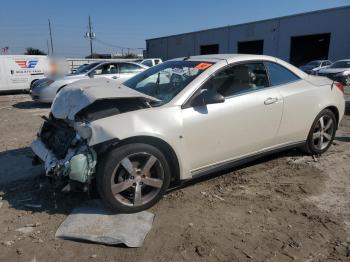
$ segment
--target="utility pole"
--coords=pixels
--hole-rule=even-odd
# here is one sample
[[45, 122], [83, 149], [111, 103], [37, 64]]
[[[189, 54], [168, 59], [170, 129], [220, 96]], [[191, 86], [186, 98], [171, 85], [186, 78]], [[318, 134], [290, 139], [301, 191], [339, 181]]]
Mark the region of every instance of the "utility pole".
[[55, 54], [54, 53], [53, 48], [53, 44], [52, 35], [51, 26], [50, 19], [48, 19], [49, 27], [50, 38], [51, 44], [51, 55]]
[[89, 32], [86, 33], [85, 37], [89, 39], [90, 43], [90, 51], [91, 59], [93, 54], [92, 40], [96, 38], [96, 36], [94, 32], [92, 31], [91, 18], [89, 15]]

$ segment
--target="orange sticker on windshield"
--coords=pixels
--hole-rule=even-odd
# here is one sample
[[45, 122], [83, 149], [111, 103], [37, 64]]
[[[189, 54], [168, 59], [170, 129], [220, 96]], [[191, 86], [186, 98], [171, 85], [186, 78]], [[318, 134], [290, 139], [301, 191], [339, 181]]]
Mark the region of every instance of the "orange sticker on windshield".
[[212, 64], [208, 63], [201, 63], [197, 65], [193, 68], [200, 70], [204, 70], [210, 67]]

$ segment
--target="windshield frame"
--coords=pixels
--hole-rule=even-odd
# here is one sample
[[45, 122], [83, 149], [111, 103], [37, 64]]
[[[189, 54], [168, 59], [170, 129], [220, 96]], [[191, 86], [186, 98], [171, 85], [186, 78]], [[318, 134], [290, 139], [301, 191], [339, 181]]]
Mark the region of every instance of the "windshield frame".
[[[204, 72], [211, 67], [217, 63], [212, 61], [198, 60], [169, 60], [149, 68], [124, 82], [123, 84], [127, 87], [136, 91], [155, 98], [160, 101], [153, 106], [161, 106], [167, 104], [173, 100], [177, 95], [183, 91]], [[164, 85], [162, 91], [163, 91], [166, 85], [169, 89], [162, 94], [159, 93], [159, 78], [163, 71], [165, 77], [168, 77], [170, 83], [163, 83], [160, 85]], [[137, 89], [137, 85], [148, 78], [150, 79], [155, 78], [154, 84], [151, 80], [143, 86]], [[171, 79], [174, 74], [176, 76], [173, 78], [180, 78], [183, 80], [179, 82], [171, 82]], [[204, 64], [209, 66], [203, 68], [197, 67]], [[148, 88], [154, 93], [146, 92], [147, 87]], [[170, 86], [175, 83], [179, 83], [179, 86]], [[175, 92], [171, 93], [169, 90], [174, 88]], [[181, 74], [175, 71], [178, 70], [183, 70]], [[164, 94], [164, 97], [160, 97], [156, 96], [156, 92], [159, 96]], [[152, 84], [155, 86], [148, 87], [147, 84]], [[165, 97], [169, 95], [168, 99]], [[193, 71], [190, 70], [195, 70], [195, 74]]]

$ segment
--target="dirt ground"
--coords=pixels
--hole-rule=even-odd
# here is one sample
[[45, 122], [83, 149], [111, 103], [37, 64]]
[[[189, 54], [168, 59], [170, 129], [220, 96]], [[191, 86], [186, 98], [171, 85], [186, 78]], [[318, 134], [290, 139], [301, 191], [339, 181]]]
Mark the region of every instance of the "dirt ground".
[[42, 167], [32, 167], [29, 146], [41, 123], [40, 115], [49, 113], [48, 107], [32, 103], [27, 95], [0, 96], [0, 261], [182, 261], [350, 261], [350, 245], [350, 100], [347, 104], [347, 111], [332, 147], [327, 153], [318, 159], [306, 156], [295, 150], [264, 158], [248, 165], [216, 174], [168, 193], [151, 211], [156, 215], [153, 226], [142, 248], [127, 248], [123, 246], [106, 246], [55, 239], [54, 235], [57, 229], [74, 207], [89, 197], [85, 193], [54, 194], [46, 178], [41, 175], [43, 171]]

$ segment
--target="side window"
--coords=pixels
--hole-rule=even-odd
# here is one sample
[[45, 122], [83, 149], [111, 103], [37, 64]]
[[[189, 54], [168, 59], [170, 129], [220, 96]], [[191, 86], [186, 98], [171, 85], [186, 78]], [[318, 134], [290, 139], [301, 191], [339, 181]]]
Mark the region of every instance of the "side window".
[[128, 63], [120, 63], [119, 66], [119, 72], [122, 73], [136, 73], [141, 71], [142, 69], [143, 68], [139, 66], [134, 64]]
[[261, 89], [268, 87], [269, 83], [267, 73], [265, 67], [263, 63], [248, 63], [246, 64], [242, 64], [229, 67], [217, 73], [209, 80], [205, 83], [202, 89], [212, 89], [226, 97], [235, 95], [242, 94]]
[[101, 75], [112, 74], [116, 74], [117, 72], [117, 65], [113, 64], [104, 64], [98, 67], [94, 70], [94, 75]]
[[270, 81], [272, 86], [280, 85], [285, 84], [299, 80], [300, 78], [293, 73], [289, 70], [277, 64], [269, 62], [266, 63], [269, 73], [270, 79]]
[[148, 66], [148, 67], [152, 67], [153, 65], [152, 60], [146, 60], [142, 62], [142, 64]]

